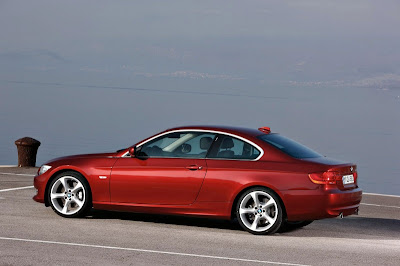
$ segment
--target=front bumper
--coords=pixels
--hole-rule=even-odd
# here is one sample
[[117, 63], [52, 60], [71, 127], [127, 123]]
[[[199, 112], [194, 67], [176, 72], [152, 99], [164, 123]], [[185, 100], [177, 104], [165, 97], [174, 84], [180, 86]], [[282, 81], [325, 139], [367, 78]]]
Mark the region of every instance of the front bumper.
[[45, 193], [48, 177], [45, 172], [44, 174], [40, 175], [36, 175], [34, 178], [34, 186], [36, 190], [36, 194], [33, 198], [34, 201], [41, 203], [45, 203]]

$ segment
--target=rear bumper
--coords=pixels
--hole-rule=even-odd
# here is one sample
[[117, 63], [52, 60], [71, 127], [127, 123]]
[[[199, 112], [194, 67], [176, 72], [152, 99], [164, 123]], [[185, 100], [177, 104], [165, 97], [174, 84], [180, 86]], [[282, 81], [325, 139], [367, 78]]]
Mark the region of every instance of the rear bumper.
[[351, 215], [356, 213], [360, 204], [362, 197], [362, 190], [358, 188], [359, 189], [353, 189], [349, 191], [342, 191], [338, 190], [332, 191], [328, 194], [328, 199], [326, 203], [326, 213], [333, 217], [339, 216], [341, 212], [345, 216]]
[[343, 191], [338, 189], [325, 189], [321, 186], [319, 189], [313, 190], [301, 190], [285, 191], [283, 199], [286, 207], [287, 217], [289, 221], [310, 220], [314, 220], [326, 218], [336, 217], [342, 214], [345, 216], [351, 215], [357, 213], [362, 197], [362, 190], [359, 188]]

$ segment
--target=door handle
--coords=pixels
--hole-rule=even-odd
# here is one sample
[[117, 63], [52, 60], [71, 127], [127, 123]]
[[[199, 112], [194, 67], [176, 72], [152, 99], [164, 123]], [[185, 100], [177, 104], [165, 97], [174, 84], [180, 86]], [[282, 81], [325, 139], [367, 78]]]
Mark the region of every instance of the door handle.
[[186, 167], [188, 169], [193, 171], [197, 170], [201, 170], [203, 167], [202, 166], [194, 165], [190, 165]]

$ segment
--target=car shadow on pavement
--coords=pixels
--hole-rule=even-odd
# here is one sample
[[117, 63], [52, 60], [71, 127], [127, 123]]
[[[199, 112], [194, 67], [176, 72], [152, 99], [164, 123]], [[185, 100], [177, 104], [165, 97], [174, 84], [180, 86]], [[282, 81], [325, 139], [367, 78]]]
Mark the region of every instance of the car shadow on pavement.
[[114, 219], [147, 222], [151, 223], [181, 225], [185, 226], [198, 227], [211, 228], [233, 230], [242, 230], [240, 226], [236, 220], [231, 221], [227, 220], [204, 218], [200, 217], [178, 216], [172, 215], [150, 214], [127, 212], [110, 211], [102, 210], [92, 210], [84, 219]]
[[[298, 237], [320, 237], [343, 238], [348, 238], [355, 235], [360, 239], [373, 239], [385, 237], [392, 238], [400, 238], [400, 220], [395, 219], [356, 217], [347, 217], [343, 219], [338, 218], [318, 220], [304, 227], [298, 228], [288, 228], [279, 231], [276, 235]], [[236, 219], [232, 221], [198, 217], [150, 214], [96, 210], [93, 209], [84, 219], [113, 219], [137, 221], [161, 224], [167, 224], [193, 227], [223, 229], [235, 231], [244, 231], [240, 226]]]
[[303, 228], [301, 228], [283, 231], [280, 235], [286, 236], [296, 236], [303, 237], [305, 236], [312, 237], [348, 238], [352, 235], [353, 236], [357, 235], [357, 238], [362, 239], [374, 239], [384, 237], [400, 239], [400, 220], [395, 219], [379, 218], [355, 217], [348, 217], [343, 219], [338, 219], [338, 218], [318, 220]]

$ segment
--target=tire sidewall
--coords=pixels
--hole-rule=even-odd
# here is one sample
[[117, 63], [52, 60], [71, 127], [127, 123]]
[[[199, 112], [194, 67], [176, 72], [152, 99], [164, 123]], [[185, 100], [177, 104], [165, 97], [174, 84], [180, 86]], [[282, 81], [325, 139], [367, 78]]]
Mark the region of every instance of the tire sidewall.
[[[92, 198], [91, 197], [91, 192], [90, 187], [87, 181], [81, 174], [74, 172], [69, 171], [71, 172], [64, 172], [59, 174], [54, 178], [51, 181], [48, 187], [47, 195], [49, 204], [53, 210], [54, 212], [63, 217], [68, 218], [73, 218], [80, 217], [84, 216], [91, 207]], [[66, 215], [60, 212], [54, 207], [52, 202], [51, 199], [51, 191], [52, 187], [57, 180], [65, 176], [71, 176], [79, 180], [82, 184], [84, 188], [85, 192], [85, 200], [84, 204], [81, 209], [77, 212], [73, 214], [70, 215]]]
[[[254, 187], [248, 189], [242, 193], [238, 200], [235, 209], [236, 207], [236, 216], [239, 223], [243, 229], [253, 234], [258, 235], [263, 235], [272, 234], [278, 231], [281, 226], [282, 226], [283, 220], [283, 210], [281, 201], [278, 195], [272, 190], [268, 188], [264, 187]], [[262, 191], [269, 194], [275, 201], [277, 206], [277, 209], [278, 213], [277, 218], [273, 226], [263, 231], [257, 232], [259, 231], [254, 231], [250, 229], [242, 222], [239, 211], [240, 205], [245, 196], [254, 191]]]

